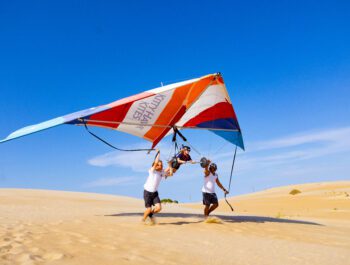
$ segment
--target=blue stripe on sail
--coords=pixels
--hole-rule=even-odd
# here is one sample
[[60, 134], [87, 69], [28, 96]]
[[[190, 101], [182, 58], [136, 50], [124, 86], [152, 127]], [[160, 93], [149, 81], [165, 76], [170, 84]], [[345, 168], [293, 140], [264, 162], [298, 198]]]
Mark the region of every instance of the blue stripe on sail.
[[101, 112], [110, 108], [106, 105], [102, 105], [104, 106], [101, 106], [84, 110], [73, 113], [60, 117], [56, 118], [37, 124], [25, 127], [18, 130], [12, 133], [4, 139], [0, 141], [0, 143], [15, 139], [27, 135], [48, 129], [59, 125], [66, 124], [81, 124], [81, 122], [77, 119], [81, 118], [85, 118], [88, 117], [93, 114], [100, 112]]
[[242, 135], [240, 131], [217, 131], [209, 130], [212, 132], [230, 142], [236, 145], [242, 149], [245, 150], [243, 140]]
[[22, 137], [26, 135], [31, 134], [36, 132], [45, 130], [59, 125], [64, 124], [65, 120], [64, 121], [63, 117], [57, 117], [59, 118], [52, 119], [45, 122], [40, 123], [35, 125], [28, 126], [20, 129], [12, 133], [6, 138], [0, 141], [0, 143], [3, 142], [15, 139], [16, 138]]
[[238, 130], [239, 128], [237, 122], [232, 118], [228, 118], [224, 119], [218, 119], [201, 123], [195, 126], [197, 127], [204, 128], [223, 129]]

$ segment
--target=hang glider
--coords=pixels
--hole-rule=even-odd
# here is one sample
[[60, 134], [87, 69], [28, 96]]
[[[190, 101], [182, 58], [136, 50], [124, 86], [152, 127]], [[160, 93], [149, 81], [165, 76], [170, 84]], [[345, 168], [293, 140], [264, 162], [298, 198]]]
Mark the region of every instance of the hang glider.
[[124, 132], [140, 137], [152, 143], [152, 148], [156, 146], [165, 136], [171, 133], [173, 128], [184, 129], [201, 129], [208, 130], [214, 133], [244, 150], [244, 146], [240, 127], [233, 107], [225, 86], [223, 77], [218, 73], [205, 76], [164, 86], [150, 90], [100, 106], [80, 111], [37, 124], [25, 127], [12, 133], [6, 138], [0, 141], [0, 143], [15, 139], [30, 134], [64, 124], [94, 126], [106, 128]]

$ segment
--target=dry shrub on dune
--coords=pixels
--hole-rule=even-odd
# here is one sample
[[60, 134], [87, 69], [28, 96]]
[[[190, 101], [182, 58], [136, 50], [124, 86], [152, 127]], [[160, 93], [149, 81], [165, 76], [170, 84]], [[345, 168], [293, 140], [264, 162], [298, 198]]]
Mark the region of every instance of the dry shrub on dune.
[[289, 194], [294, 195], [301, 193], [301, 191], [297, 189], [294, 189], [290, 191]]

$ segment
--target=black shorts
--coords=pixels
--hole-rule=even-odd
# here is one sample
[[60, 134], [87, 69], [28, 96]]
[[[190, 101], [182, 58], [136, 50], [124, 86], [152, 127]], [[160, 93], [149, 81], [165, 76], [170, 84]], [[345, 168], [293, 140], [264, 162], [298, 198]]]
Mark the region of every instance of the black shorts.
[[206, 205], [214, 204], [218, 204], [218, 202], [217, 195], [214, 193], [209, 193], [203, 192], [203, 204]]
[[145, 207], [148, 208], [155, 205], [155, 204], [160, 203], [160, 200], [159, 195], [157, 191], [155, 192], [150, 192], [146, 190], [144, 190], [144, 195]]

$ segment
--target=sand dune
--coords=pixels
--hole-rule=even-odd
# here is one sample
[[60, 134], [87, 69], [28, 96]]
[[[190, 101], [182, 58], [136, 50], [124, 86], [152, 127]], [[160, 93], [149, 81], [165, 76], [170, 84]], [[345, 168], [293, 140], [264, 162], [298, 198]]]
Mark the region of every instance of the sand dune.
[[[228, 201], [233, 204], [236, 212], [254, 214], [280, 218], [285, 217], [291, 218], [306, 217], [339, 220], [350, 220], [350, 181], [342, 181], [338, 182], [315, 183], [294, 185], [274, 188], [246, 195], [229, 198]], [[219, 211], [230, 212], [231, 210], [223, 200], [218, 209]], [[200, 204], [189, 204], [188, 207], [201, 208]], [[301, 192], [293, 196], [289, 193], [294, 190]]]
[[[143, 201], [126, 197], [106, 195], [54, 191], [34, 190], [0, 189], [0, 264], [6, 265], [21, 264], [179, 264], [343, 264], [349, 264], [350, 256], [350, 196], [350, 182], [336, 182], [299, 185], [276, 188], [253, 194], [229, 198], [237, 211], [230, 213], [229, 208], [222, 202], [212, 223], [203, 222], [201, 204], [165, 205], [162, 213], [157, 216], [157, 225], [143, 225], [140, 221], [143, 209]], [[294, 188], [302, 192], [294, 196], [288, 193]]]

